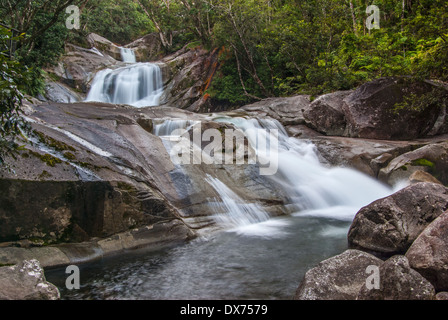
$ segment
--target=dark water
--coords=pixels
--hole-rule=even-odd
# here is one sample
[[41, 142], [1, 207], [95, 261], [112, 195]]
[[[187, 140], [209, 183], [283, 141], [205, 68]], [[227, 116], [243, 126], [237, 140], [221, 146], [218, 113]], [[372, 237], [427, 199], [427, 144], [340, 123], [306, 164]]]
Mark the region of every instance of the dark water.
[[267, 222], [231, 231], [218, 232], [193, 241], [187, 244], [157, 252], [135, 251], [80, 266], [81, 289], [68, 291], [65, 287], [65, 269], [51, 270], [46, 272], [46, 279], [59, 287], [62, 299], [128, 299], [163, 300], [180, 299], [291, 299], [306, 271], [321, 261], [344, 251], [347, 245], [347, 233], [350, 222], [321, 217], [292, 216], [273, 219]]

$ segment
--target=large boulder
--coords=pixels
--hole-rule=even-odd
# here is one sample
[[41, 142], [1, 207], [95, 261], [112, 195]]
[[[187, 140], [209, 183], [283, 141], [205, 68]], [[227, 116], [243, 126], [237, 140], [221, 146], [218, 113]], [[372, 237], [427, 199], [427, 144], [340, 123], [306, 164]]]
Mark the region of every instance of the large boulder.
[[448, 211], [441, 215], [426, 228], [413, 243], [406, 253], [406, 255], [412, 268], [418, 271], [434, 285], [438, 291], [448, 291]]
[[426, 183], [417, 183], [403, 189], [386, 198], [380, 199], [360, 209], [356, 215], [349, 230], [348, 237], [349, 247], [367, 251], [380, 255], [389, 256], [396, 254], [404, 254], [412, 243], [429, 224], [443, 213], [448, 207], [448, 189], [440, 184]]
[[[352, 137], [380, 139], [409, 140], [428, 136], [434, 127], [442, 112], [444, 112], [438, 102], [429, 102], [425, 107], [412, 109], [408, 108], [401, 109], [396, 107], [405, 101], [405, 97], [413, 95], [420, 97], [431, 94], [435, 90], [446, 90], [429, 82], [412, 80], [405, 78], [382, 78], [367, 83], [361, 86], [344, 99], [342, 106], [347, 123], [348, 135]], [[439, 134], [446, 132], [437, 132]]]
[[379, 273], [378, 282], [379, 288], [369, 287], [365, 283], [361, 288], [357, 297], [358, 300], [433, 300], [435, 295], [435, 290], [431, 283], [410, 267], [408, 259], [404, 256], [400, 255], [396, 255], [384, 262], [379, 268]]
[[330, 93], [319, 97], [311, 103], [310, 107], [304, 111], [303, 115], [308, 125], [319, 132], [331, 136], [347, 136], [346, 131], [347, 123], [343, 107], [345, 98], [351, 94], [351, 91], [341, 91], [339, 92]]
[[383, 261], [368, 253], [356, 250], [347, 250], [341, 254], [321, 262], [315, 267], [308, 271], [305, 275], [296, 292], [295, 299], [298, 300], [355, 300], [360, 289], [365, 283], [368, 276], [366, 272], [367, 268], [372, 265], [380, 267]]
[[38, 260], [25, 260], [19, 265], [0, 267], [0, 300], [56, 300], [60, 299], [60, 294], [58, 288], [45, 280], [44, 272]]
[[[334, 135], [358, 138], [389, 140], [408, 140], [443, 134], [448, 132], [446, 106], [442, 104], [443, 97], [448, 95], [447, 89], [440, 84], [427, 81], [420, 81], [404, 78], [380, 78], [364, 84], [352, 91], [344, 91], [327, 94], [317, 98], [304, 115], [309, 126], [326, 135]], [[421, 102], [416, 106], [405, 106], [412, 97]]]
[[286, 127], [296, 125], [303, 125], [306, 123], [304, 114], [310, 105], [310, 97], [306, 95], [296, 95], [298, 96], [273, 98], [269, 98], [244, 106], [234, 111], [235, 113], [242, 112], [252, 117], [265, 118], [271, 118], [276, 120]]

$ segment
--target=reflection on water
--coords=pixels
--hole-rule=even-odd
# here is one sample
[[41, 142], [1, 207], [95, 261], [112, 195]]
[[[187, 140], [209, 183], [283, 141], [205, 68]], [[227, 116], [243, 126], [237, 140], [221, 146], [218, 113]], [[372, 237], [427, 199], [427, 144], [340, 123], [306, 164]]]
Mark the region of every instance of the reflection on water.
[[162, 299], [166, 300], [179, 299], [291, 299], [305, 272], [321, 261], [344, 251], [347, 244], [346, 236], [350, 222], [308, 215], [304, 217], [299, 215], [277, 218], [262, 223], [213, 234], [208, 237], [195, 240], [185, 245], [157, 252], [134, 251], [120, 256], [111, 257], [81, 267], [81, 289], [70, 291], [65, 289], [66, 269], [50, 270], [46, 272], [47, 280], [60, 287], [62, 299], [145, 299], [149, 300]]

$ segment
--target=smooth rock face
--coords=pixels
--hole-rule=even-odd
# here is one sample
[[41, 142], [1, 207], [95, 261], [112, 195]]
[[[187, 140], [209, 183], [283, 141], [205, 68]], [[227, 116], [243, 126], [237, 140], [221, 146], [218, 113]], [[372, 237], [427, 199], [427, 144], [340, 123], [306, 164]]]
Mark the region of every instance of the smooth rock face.
[[4, 267], [0, 267], [0, 300], [56, 300], [60, 299], [60, 294], [57, 287], [45, 280], [44, 272], [37, 260], [24, 260], [21, 265], [8, 266]]
[[341, 254], [323, 261], [306, 273], [295, 295], [295, 300], [355, 300], [360, 289], [365, 283], [368, 276], [366, 272], [367, 267], [373, 265], [378, 267], [384, 262], [370, 254], [356, 250], [347, 250]]
[[406, 253], [406, 256], [409, 260], [410, 266], [421, 274], [431, 282], [438, 291], [448, 291], [448, 211], [442, 214], [427, 227], [413, 243]]
[[368, 205], [360, 210], [355, 217], [349, 231], [348, 236], [349, 247], [364, 250], [378, 254], [388, 256], [405, 253], [412, 243], [426, 227], [446, 210], [448, 209], [448, 188], [438, 184], [428, 183], [418, 183], [407, 187], [388, 197], [376, 201]]
[[398, 255], [392, 257], [383, 263], [379, 268], [379, 277], [377, 279], [379, 287], [375, 288], [371, 282], [370, 285], [373, 286], [368, 288], [366, 284], [363, 285], [357, 297], [358, 300], [432, 300], [435, 295], [435, 290], [431, 283], [410, 267], [408, 259], [404, 256]]

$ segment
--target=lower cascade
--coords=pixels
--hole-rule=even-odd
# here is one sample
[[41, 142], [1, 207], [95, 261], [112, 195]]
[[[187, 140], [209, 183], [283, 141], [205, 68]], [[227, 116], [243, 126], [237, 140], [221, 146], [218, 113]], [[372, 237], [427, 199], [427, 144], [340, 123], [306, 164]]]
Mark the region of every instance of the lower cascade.
[[163, 82], [161, 69], [157, 64], [151, 63], [137, 63], [116, 69], [106, 69], [99, 72], [94, 79], [90, 90], [85, 101], [93, 101], [117, 104], [127, 104], [136, 107], [158, 106], [160, 98], [163, 93]]
[[[244, 133], [259, 159], [264, 158], [264, 163], [270, 162], [269, 166], [276, 167], [275, 173], [266, 176], [279, 187], [281, 193], [287, 195], [290, 200], [288, 211], [293, 214], [318, 216], [345, 221], [351, 221], [358, 210], [362, 207], [380, 198], [390, 195], [393, 189], [364, 174], [350, 168], [336, 167], [326, 167], [320, 161], [315, 147], [312, 143], [289, 136], [281, 123], [276, 120], [221, 116], [212, 116], [210, 120], [232, 124], [236, 128]], [[213, 177], [207, 174], [205, 181], [216, 191], [220, 199], [209, 203], [210, 210], [215, 214], [216, 222], [225, 228], [245, 227], [249, 225], [265, 222], [271, 218], [261, 205], [254, 203], [249, 203], [232, 191], [232, 185], [227, 185], [217, 177]], [[179, 138], [171, 135], [178, 135], [180, 128], [186, 131], [199, 122], [186, 120], [172, 120], [166, 119], [162, 123], [158, 123], [154, 126], [153, 133], [162, 138], [169, 154], [172, 150], [173, 140], [176, 144]], [[274, 129], [279, 133], [274, 136], [269, 133]], [[198, 148], [194, 144], [190, 147]], [[183, 166], [178, 166], [181, 171]]]

